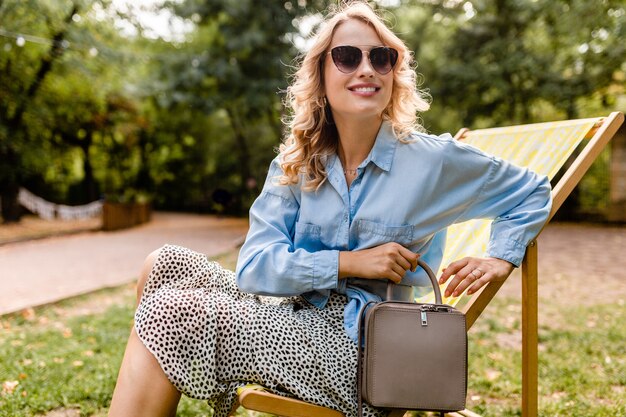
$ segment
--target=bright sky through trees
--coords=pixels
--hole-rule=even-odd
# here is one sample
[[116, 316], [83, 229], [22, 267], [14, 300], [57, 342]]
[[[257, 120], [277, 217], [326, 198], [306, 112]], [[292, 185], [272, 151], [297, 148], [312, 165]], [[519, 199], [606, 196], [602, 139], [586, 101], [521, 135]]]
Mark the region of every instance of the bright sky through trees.
[[[167, 41], [182, 41], [186, 34], [193, 30], [193, 24], [179, 17], [172, 14], [170, 10], [161, 7], [165, 0], [142, 0], [138, 1], [128, 0], [113, 0], [111, 6], [113, 10], [127, 15], [138, 23], [143, 29], [143, 36], [152, 39], [160, 38]], [[116, 25], [122, 32], [133, 36], [138, 35], [137, 29], [130, 21], [123, 19], [118, 19]], [[98, 4], [94, 4], [94, 12], [97, 18], [99, 13], [112, 13], [112, 11], [105, 11]]]

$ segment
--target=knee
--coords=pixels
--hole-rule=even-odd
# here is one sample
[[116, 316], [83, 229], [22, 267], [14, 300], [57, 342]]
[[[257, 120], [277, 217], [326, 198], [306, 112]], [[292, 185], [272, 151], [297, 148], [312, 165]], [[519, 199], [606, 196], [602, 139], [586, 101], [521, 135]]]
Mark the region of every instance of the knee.
[[144, 261], [137, 283], [137, 304], [141, 299], [141, 297], [150, 273], [151, 272], [161, 250], [161, 247], [148, 255]]

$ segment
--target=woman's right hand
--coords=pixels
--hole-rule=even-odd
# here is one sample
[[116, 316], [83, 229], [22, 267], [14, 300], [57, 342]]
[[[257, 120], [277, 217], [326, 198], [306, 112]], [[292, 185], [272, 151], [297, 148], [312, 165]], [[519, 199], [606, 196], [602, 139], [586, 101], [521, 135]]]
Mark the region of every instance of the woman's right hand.
[[420, 255], [411, 251], [399, 244], [394, 242], [390, 242], [373, 248], [355, 251], [342, 251], [339, 255], [339, 278], [356, 277], [370, 279], [387, 279], [391, 280], [395, 283], [399, 283], [404, 276], [407, 270], [415, 271]]

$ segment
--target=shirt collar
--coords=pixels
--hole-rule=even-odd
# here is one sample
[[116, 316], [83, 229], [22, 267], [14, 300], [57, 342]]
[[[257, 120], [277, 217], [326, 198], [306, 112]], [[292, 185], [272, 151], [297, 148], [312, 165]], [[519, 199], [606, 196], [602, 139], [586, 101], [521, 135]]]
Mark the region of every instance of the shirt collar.
[[395, 135], [391, 124], [387, 121], [383, 121], [380, 128], [373, 148], [364, 162], [365, 164], [370, 160], [380, 168], [385, 171], [390, 171], [396, 149], [399, 142]]

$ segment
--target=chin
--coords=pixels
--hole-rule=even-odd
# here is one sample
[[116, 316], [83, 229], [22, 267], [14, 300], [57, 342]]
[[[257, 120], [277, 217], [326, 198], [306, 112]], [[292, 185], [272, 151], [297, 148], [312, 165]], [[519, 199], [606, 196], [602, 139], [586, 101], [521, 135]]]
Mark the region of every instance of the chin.
[[381, 116], [384, 110], [385, 109], [375, 108], [367, 108], [363, 109], [360, 109], [356, 111], [351, 114], [351, 117], [366, 119], [373, 119], [373, 118], [382, 120], [382, 116]]
[[336, 117], [348, 119], [352, 120], [357, 119], [361, 120], [370, 119], [375, 119], [382, 120], [382, 115], [386, 107], [379, 104], [374, 105], [374, 103], [365, 103], [365, 105], [356, 105], [346, 106], [341, 108], [333, 107], [333, 113]]

